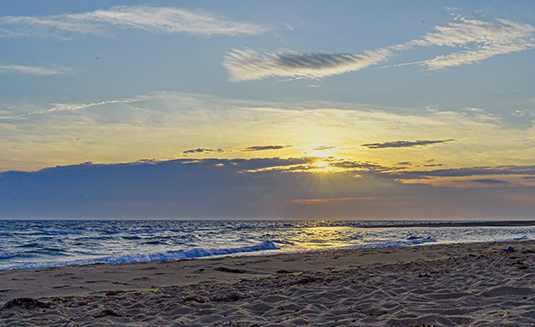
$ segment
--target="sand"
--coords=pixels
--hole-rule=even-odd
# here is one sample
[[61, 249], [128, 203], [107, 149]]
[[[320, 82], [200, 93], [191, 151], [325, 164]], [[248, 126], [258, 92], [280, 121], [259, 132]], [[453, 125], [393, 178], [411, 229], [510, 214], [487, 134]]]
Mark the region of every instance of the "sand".
[[[535, 241], [420, 246], [403, 248], [370, 249], [264, 256], [229, 257], [198, 260], [164, 261], [159, 262], [3, 271], [0, 274], [0, 325], [7, 326], [316, 326], [535, 326]], [[509, 246], [514, 247], [515, 252], [504, 251]]]

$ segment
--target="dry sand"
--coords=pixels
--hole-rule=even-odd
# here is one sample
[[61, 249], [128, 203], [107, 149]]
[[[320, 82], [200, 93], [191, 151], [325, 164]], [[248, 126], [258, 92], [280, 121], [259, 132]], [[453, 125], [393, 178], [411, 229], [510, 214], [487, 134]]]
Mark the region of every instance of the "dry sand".
[[[419, 246], [406, 248], [372, 249], [266, 256], [229, 257], [212, 259], [193, 260], [4, 271], [0, 273], [0, 322], [3, 326], [301, 326], [535, 326], [535, 241], [518, 242]], [[514, 246], [515, 252], [504, 251], [509, 246]]]

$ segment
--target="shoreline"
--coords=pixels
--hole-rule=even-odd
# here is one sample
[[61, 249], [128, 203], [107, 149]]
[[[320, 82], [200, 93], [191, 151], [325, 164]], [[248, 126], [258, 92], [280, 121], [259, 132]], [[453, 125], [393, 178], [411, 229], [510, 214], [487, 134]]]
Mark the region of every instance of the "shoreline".
[[[286, 326], [304, 324], [319, 326], [415, 326], [419, 324], [434, 324], [438, 326], [458, 326], [477, 322], [482, 326], [498, 326], [497, 322], [516, 321], [523, 325], [535, 324], [535, 258], [535, 241], [510, 241], [512, 242], [444, 244], [393, 248], [359, 249], [256, 256], [229, 257], [119, 264], [108, 264], [0, 271], [0, 303], [4, 304], [16, 298], [31, 298], [50, 307], [27, 309], [21, 304], [0, 310], [0, 321], [9, 326], [66, 324], [73, 319], [78, 322], [124, 326], [144, 326], [162, 319], [178, 326]], [[504, 251], [509, 246], [515, 247], [515, 252]]]
[[[292, 255], [297, 255], [313, 253], [345, 251], [364, 250], [387, 249], [407, 248], [423, 246], [437, 246], [457, 244], [500, 243], [504, 243], [522, 241], [527, 241], [530, 239], [522, 238], [515, 239], [484, 241], [472, 241], [445, 243], [439, 243], [435, 241], [389, 246], [380, 246], [374, 247], [360, 246], [352, 246], [337, 248], [323, 248], [311, 250], [299, 250], [284, 252], [270, 252], [267, 250], [237, 252], [226, 254], [201, 256], [197, 257], [174, 259], [166, 259], [139, 261], [123, 262], [105, 262], [77, 263], [78, 260], [61, 262], [54, 264], [39, 266], [16, 266], [4, 268], [0, 268], [0, 273], [6, 271], [21, 271], [32, 270], [55, 269], [74, 267], [86, 267], [102, 265], [107, 265], [111, 266], [116, 265], [143, 264], [158, 262], [171, 262], [197, 260], [218, 260], [222, 258], [257, 257], [273, 256]], [[80, 262], [84, 260], [79, 260]]]
[[[109, 291], [119, 289], [133, 289], [157, 287], [172, 285], [186, 285], [209, 281], [232, 281], [246, 279], [262, 278], [277, 275], [278, 270], [295, 271], [321, 271], [330, 267], [341, 269], [362, 265], [383, 264], [406, 261], [435, 259], [441, 255], [445, 256], [442, 247], [450, 245], [428, 243], [413, 246], [346, 249], [327, 249], [304, 252], [277, 253], [258, 255], [251, 253], [247, 254], [196, 258], [179, 260], [162, 260], [107, 264], [101, 263], [65, 266], [0, 270], [0, 302], [9, 295], [13, 297], [42, 296], [58, 296], [83, 295], [95, 292]], [[88, 280], [86, 276], [98, 276], [102, 274], [108, 279]], [[243, 270], [236, 273], [229, 273], [219, 268]], [[434, 251], [420, 251], [420, 247], [429, 247]], [[491, 244], [504, 242], [486, 242], [484, 243], [465, 243], [468, 244]], [[32, 285], [29, 281], [40, 280], [40, 285]], [[24, 285], [31, 285], [32, 290], [24, 290]], [[80, 285], [81, 282], [89, 285]]]
[[[147, 220], [125, 228], [124, 220], [116, 220], [101, 224], [96, 220], [91, 223], [77, 221], [67, 224], [57, 223], [63, 220], [49, 220], [47, 224], [40, 224], [33, 220], [21, 225], [2, 224], [1, 241], [7, 245], [0, 254], [1, 263], [0, 270], [27, 269], [81, 265], [138, 262], [154, 260], [179, 260], [193, 258], [214, 257], [218, 255], [265, 255], [269, 252], [286, 253], [311, 250], [322, 247], [326, 249], [349, 249], [368, 246], [383, 247], [410, 246], [439, 240], [446, 243], [471, 241], [478, 242], [535, 239], [535, 220], [511, 221], [391, 221], [376, 222], [354, 220], [350, 221], [277, 221], [267, 223], [231, 221], [224, 221], [222, 225], [213, 225], [211, 221], [202, 221], [198, 224], [183, 225], [181, 221], [167, 220], [150, 221], [158, 226], [154, 231], [146, 226]], [[210, 229], [223, 232], [223, 237], [232, 240], [245, 236], [248, 242], [230, 242], [226, 248], [221, 248], [221, 243], [210, 248]], [[111, 242], [98, 245], [99, 240], [86, 249], [80, 239], [109, 239]], [[314, 246], [316, 234], [326, 234], [318, 237], [327, 244], [320, 246]], [[496, 237], [494, 229], [502, 227], [503, 235]], [[195, 228], [199, 225], [204, 227], [199, 235], [195, 235]], [[376, 238], [366, 238], [367, 234], [380, 233]], [[308, 239], [301, 239], [301, 233], [305, 229]], [[479, 237], [472, 235], [473, 228], [478, 229]], [[328, 244], [330, 239], [338, 240], [339, 236], [342, 241]], [[398, 233], [400, 237], [392, 239], [390, 233]], [[265, 234], [259, 241], [257, 230]], [[64, 244], [58, 235], [66, 235]], [[373, 239], [381, 239], [380, 243], [375, 243]], [[195, 240], [189, 240], [190, 235], [194, 235]], [[18, 243], [13, 243], [12, 238], [18, 239]], [[136, 249], [133, 251], [124, 251], [124, 249]], [[189, 239], [182, 243], [180, 239]], [[380, 237], [386, 233], [386, 238]]]

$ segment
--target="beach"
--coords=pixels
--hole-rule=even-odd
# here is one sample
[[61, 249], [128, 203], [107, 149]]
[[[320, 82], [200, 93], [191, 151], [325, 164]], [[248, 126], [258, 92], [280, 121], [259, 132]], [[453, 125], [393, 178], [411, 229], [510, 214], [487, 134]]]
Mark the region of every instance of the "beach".
[[423, 246], [346, 250], [255, 256], [219, 257], [219, 258], [120, 264], [108, 264], [0, 271], [0, 324], [4, 326], [301, 326], [524, 326], [535, 325], [535, 241], [513, 241], [507, 242], [428, 245]]

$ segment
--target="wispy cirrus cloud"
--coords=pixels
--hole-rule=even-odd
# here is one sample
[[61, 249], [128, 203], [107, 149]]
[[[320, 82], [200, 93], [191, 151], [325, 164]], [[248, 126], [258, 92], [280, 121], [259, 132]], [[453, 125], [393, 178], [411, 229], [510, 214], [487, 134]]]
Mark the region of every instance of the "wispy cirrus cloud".
[[269, 30], [269, 27], [248, 23], [234, 22], [207, 12], [195, 12], [183, 9], [166, 7], [132, 6], [115, 6], [107, 10], [99, 10], [83, 13], [36, 17], [18, 16], [8, 16], [0, 17], [0, 37], [5, 38], [28, 37], [46, 37], [50, 36], [65, 38], [73, 34], [93, 34], [102, 35], [106, 33], [110, 27], [137, 29], [160, 34], [184, 33], [209, 36], [216, 34], [227, 35], [250, 34], [248, 35], [259, 34]]
[[252, 50], [234, 50], [228, 53], [223, 64], [227, 69], [230, 74], [230, 80], [234, 82], [250, 80], [258, 80], [268, 77], [277, 76], [295, 78], [307, 78], [318, 79], [333, 75], [337, 75], [360, 70], [386, 60], [392, 55], [392, 51], [385, 49], [367, 50], [360, 54], [300, 53], [291, 52], [267, 54], [262, 56]]
[[17, 73], [35, 75], [52, 75], [65, 73], [71, 71], [71, 67], [41, 67], [35, 66], [13, 65], [0, 65], [0, 74], [6, 74]]
[[455, 140], [453, 139], [448, 139], [446, 140], [427, 140], [405, 141], [396, 141], [392, 142], [376, 143], [362, 144], [362, 146], [367, 147], [372, 149], [383, 148], [396, 148], [407, 147], [428, 146], [426, 145], [445, 143], [450, 142]]
[[435, 26], [436, 32], [427, 34], [421, 38], [410, 41], [404, 44], [393, 46], [391, 48], [400, 50], [404, 50], [417, 46], [435, 46], [462, 47], [467, 50], [455, 52], [451, 54], [439, 56], [432, 59], [422, 61], [420, 64], [431, 70], [442, 69], [448, 67], [477, 63], [481, 61], [497, 55], [526, 50], [534, 47], [533, 41], [534, 27], [528, 24], [519, 23], [508, 20], [499, 19], [494, 22], [489, 22], [460, 18], [460, 23], [451, 23], [446, 26]]
[[251, 49], [241, 50], [233, 50], [228, 52], [223, 64], [227, 69], [230, 75], [230, 81], [234, 82], [260, 79], [277, 76], [281, 77], [318, 79], [360, 70], [389, 60], [398, 51], [408, 50], [417, 47], [444, 46], [455, 49], [455, 52], [415, 62], [403, 63], [384, 67], [394, 67], [410, 65], [419, 65], [424, 67], [428, 70], [437, 70], [449, 67], [478, 63], [483, 60], [496, 56], [530, 49], [534, 47], [533, 37], [535, 29], [532, 25], [514, 22], [509, 20], [500, 19], [490, 22], [460, 18], [458, 22], [435, 27], [435, 32], [428, 33], [420, 38], [411, 41], [374, 50], [366, 50], [361, 53], [333, 54], [324, 52], [312, 53], [302, 53], [286, 51], [279, 53], [268, 53], [261, 55]]
[[150, 100], [155, 97], [151, 96], [142, 95], [131, 98], [119, 100], [111, 100], [91, 103], [85, 104], [53, 104], [53, 107], [49, 109], [31, 111], [22, 114], [6, 116], [0, 116], [0, 120], [8, 120], [22, 118], [29, 116], [46, 114], [58, 111], [74, 111], [94, 107], [113, 104], [126, 104], [130, 103]]

